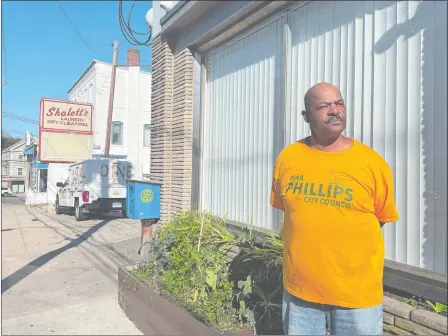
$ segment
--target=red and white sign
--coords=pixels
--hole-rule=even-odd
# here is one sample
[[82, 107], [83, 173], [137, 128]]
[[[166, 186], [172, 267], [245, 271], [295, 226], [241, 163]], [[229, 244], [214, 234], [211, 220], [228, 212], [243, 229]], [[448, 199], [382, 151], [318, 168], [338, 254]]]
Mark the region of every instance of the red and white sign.
[[92, 132], [92, 126], [93, 108], [92, 104], [81, 103], [43, 98], [41, 101], [41, 110], [40, 127], [41, 131], [64, 131], [87, 134]]
[[91, 158], [92, 154], [92, 131], [93, 105], [91, 104], [60, 100], [42, 98], [40, 106], [39, 139], [39, 160], [42, 162], [60, 162], [69, 163], [76, 162]]

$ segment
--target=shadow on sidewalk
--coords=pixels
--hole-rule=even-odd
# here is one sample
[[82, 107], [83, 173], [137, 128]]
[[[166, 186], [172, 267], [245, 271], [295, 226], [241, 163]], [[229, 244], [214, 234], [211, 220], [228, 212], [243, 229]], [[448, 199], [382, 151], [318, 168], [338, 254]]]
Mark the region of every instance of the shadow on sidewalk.
[[107, 224], [112, 219], [107, 219], [98, 223], [85, 232], [80, 235], [75, 239], [67, 238], [71, 240], [71, 242], [64, 246], [55, 250], [49, 252], [32, 261], [23, 267], [7, 277], [2, 280], [1, 284], [2, 290], [2, 294], [25, 278], [31, 274], [37, 269], [44, 265], [56, 257], [60, 254], [66, 251], [79, 245], [90, 237], [97, 231]]

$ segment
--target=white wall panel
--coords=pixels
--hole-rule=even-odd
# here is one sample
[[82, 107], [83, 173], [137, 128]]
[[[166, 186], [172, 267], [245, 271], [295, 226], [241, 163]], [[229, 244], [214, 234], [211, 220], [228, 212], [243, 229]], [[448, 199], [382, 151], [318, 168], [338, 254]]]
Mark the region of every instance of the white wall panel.
[[284, 17], [281, 16], [245, 34], [208, 55], [207, 64], [206, 104], [203, 121], [203, 144], [201, 174], [201, 209], [210, 210], [212, 214], [238, 222], [248, 224], [252, 221], [257, 226], [270, 229], [277, 228], [280, 213], [269, 206], [269, 198], [274, 162], [283, 144], [283, 133], [278, 131], [283, 123], [282, 102], [283, 88], [283, 41]]
[[348, 113], [346, 135], [353, 137], [372, 147], [386, 159], [394, 172], [397, 203], [401, 218], [398, 223], [385, 225], [386, 258], [403, 263], [446, 273], [447, 229], [446, 191], [447, 187], [446, 128], [447, 101], [446, 96], [446, 33], [447, 27], [446, 2], [419, 1], [356, 1], [316, 1], [287, 13], [290, 32], [287, 60], [286, 133], [286, 145], [309, 135], [309, 126], [303, 122], [300, 112], [303, 108], [303, 96], [307, 89], [318, 82], [327, 81], [339, 86], [346, 101]]
[[[304, 94], [309, 87], [324, 80], [339, 86], [346, 101], [348, 114], [346, 134], [372, 147], [386, 159], [394, 173], [397, 205], [401, 216], [400, 222], [386, 225], [384, 229], [387, 259], [447, 274], [447, 156], [446, 149], [447, 97], [447, 20], [446, 1], [316, 1], [300, 7], [292, 7], [284, 18], [272, 20], [212, 52], [207, 58], [207, 80], [205, 105], [202, 122], [201, 185], [201, 208], [219, 216], [247, 224], [253, 220], [254, 225], [269, 229], [278, 227], [279, 213], [268, 206], [273, 163], [280, 149], [310, 134], [308, 125], [304, 123], [301, 114]], [[284, 41], [287, 53], [282, 53]], [[286, 35], [282, 31], [286, 21]]]

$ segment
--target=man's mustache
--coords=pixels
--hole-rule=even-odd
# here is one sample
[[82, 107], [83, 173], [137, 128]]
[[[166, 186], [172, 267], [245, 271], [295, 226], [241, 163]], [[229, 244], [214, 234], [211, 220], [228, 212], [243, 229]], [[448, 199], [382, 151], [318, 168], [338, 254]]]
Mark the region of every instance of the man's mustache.
[[327, 124], [332, 122], [335, 121], [343, 121], [343, 119], [338, 116], [329, 116], [326, 122]]

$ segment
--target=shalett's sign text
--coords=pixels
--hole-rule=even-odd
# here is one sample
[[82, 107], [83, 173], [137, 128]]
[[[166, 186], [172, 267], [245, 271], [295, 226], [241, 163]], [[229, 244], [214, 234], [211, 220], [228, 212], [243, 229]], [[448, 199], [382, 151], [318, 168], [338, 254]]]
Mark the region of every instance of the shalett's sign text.
[[52, 100], [46, 99], [42, 99], [41, 106], [41, 126], [43, 129], [64, 130], [78, 132], [92, 132], [92, 104], [83, 104], [67, 101]]

